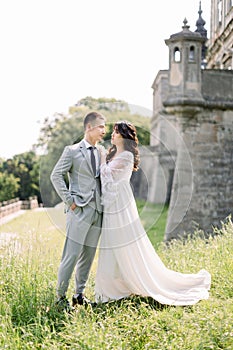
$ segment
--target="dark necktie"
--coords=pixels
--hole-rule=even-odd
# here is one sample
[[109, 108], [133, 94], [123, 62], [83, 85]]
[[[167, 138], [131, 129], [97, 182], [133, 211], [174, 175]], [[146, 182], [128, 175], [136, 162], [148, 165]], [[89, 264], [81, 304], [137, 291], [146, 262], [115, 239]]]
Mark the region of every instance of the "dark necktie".
[[94, 147], [89, 147], [91, 154], [91, 163], [94, 175], [96, 176], [96, 161], [94, 153]]

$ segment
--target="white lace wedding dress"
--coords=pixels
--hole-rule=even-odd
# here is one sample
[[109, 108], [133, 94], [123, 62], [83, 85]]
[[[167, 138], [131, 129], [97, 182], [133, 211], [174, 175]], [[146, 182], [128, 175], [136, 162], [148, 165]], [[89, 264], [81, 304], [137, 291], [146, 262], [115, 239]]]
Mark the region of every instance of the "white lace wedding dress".
[[100, 242], [99, 257], [95, 285], [95, 297], [97, 302], [106, 302], [112, 300], [117, 300], [131, 295], [150, 296], [161, 304], [174, 305], [192, 305], [203, 299], [208, 299], [211, 280], [211, 276], [206, 270], [202, 270], [195, 274], [187, 274], [181, 273], [167, 269], [155, 251], [141, 223], [130, 183], [133, 165], [133, 153], [125, 151], [107, 164], [101, 165], [102, 194], [102, 199], [104, 207], [103, 226]]

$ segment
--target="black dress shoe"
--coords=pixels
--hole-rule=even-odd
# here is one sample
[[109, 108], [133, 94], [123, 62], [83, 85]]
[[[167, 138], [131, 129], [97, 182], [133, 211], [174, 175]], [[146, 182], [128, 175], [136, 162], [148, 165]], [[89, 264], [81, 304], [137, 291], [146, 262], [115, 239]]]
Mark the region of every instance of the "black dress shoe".
[[75, 307], [77, 305], [82, 305], [86, 306], [91, 305], [89, 306], [94, 306], [98, 305], [96, 303], [91, 301], [85, 297], [82, 293], [78, 294], [73, 295], [72, 300], [72, 306]]
[[58, 298], [55, 304], [58, 310], [60, 311], [64, 311], [69, 313], [73, 311], [74, 310], [71, 306], [68, 300], [65, 296], [61, 296], [63, 297]]

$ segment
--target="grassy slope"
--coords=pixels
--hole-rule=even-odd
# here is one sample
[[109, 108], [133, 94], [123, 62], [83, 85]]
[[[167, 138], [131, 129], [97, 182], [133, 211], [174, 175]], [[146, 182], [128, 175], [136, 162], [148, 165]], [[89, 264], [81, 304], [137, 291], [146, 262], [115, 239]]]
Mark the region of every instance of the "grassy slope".
[[[57, 268], [59, 264], [65, 234], [55, 228], [47, 213], [41, 212], [28, 212], [22, 216], [0, 227], [1, 232], [17, 233], [18, 237], [17, 241], [0, 250], [1, 257], [0, 276], [1, 285], [0, 289], [0, 349], [83, 349], [196, 349], [233, 349], [232, 319], [233, 315], [232, 262], [233, 240], [232, 242], [233, 226], [231, 221], [224, 225], [220, 235], [207, 242], [198, 238], [187, 241], [185, 245], [180, 242], [173, 242], [171, 249], [161, 245], [156, 249], [167, 267], [184, 272], [194, 272], [205, 267], [212, 275], [212, 284], [210, 300], [200, 302], [192, 307], [160, 307], [151, 301], [137, 297], [120, 302], [114, 302], [106, 306], [102, 306], [96, 309], [85, 309], [81, 307], [78, 312], [70, 316], [58, 313], [54, 307], [54, 291], [56, 283]], [[93, 298], [94, 277], [96, 266], [95, 261], [86, 291], [88, 297]], [[73, 279], [69, 291], [69, 298], [72, 294]], [[155, 222], [158, 228], [154, 231], [159, 231], [159, 222]], [[145, 217], [141, 219], [146, 221], [146, 210], [144, 210]], [[160, 216], [160, 220], [164, 220], [164, 216]]]

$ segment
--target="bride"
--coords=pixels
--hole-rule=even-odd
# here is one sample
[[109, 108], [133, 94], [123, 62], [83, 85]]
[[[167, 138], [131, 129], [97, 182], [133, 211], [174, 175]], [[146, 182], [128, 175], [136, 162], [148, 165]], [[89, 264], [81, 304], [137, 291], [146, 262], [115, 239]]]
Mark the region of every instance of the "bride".
[[107, 156], [101, 151], [101, 166], [102, 200], [104, 207], [103, 223], [100, 243], [99, 256], [95, 285], [95, 301], [102, 303], [112, 300], [116, 300], [133, 295], [139, 295], [145, 297], [151, 297], [162, 304], [173, 305], [192, 305], [203, 299], [208, 299], [211, 280], [210, 274], [204, 269], [195, 274], [184, 274], [166, 268], [154, 249], [143, 227], [139, 217], [133, 193], [130, 184], [131, 173], [138, 169], [139, 160], [138, 141], [135, 127], [130, 122], [120, 121], [114, 125], [111, 141], [112, 145]]

